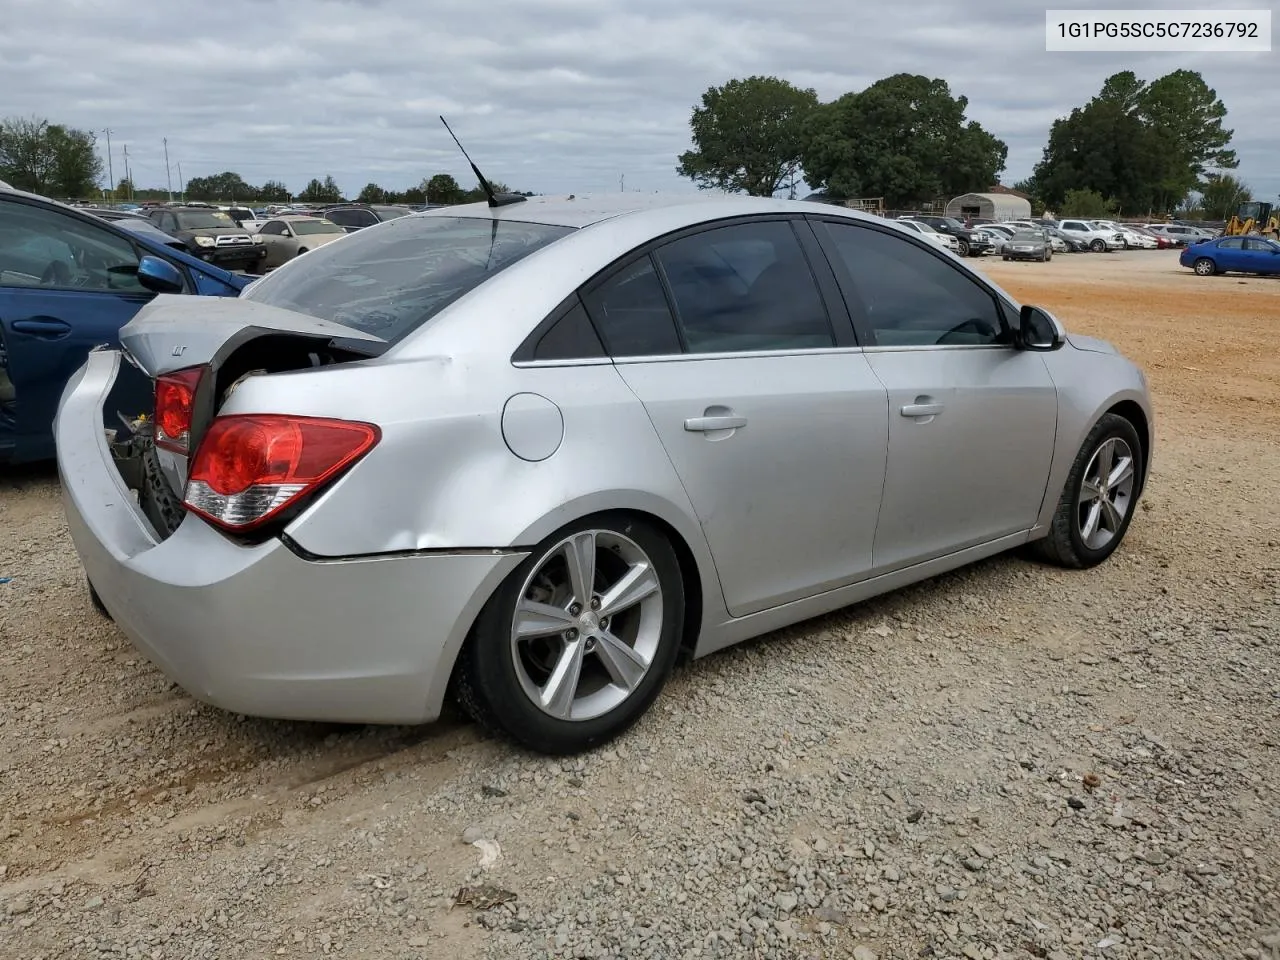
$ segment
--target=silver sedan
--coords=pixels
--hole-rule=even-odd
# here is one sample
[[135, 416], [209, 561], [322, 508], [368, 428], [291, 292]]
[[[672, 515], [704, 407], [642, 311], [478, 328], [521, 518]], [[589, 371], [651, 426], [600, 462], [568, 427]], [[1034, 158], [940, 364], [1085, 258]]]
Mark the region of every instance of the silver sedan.
[[339, 225], [318, 217], [292, 215], [277, 217], [263, 222], [257, 231], [266, 247], [266, 254], [258, 266], [262, 269], [278, 267], [304, 253], [346, 236], [346, 231]]
[[[752, 198], [676, 198], [623, 194], [457, 206], [376, 225], [298, 259], [228, 302], [161, 295], [121, 332], [123, 351], [96, 350], [66, 389], [55, 429], [67, 516], [96, 603], [169, 676], [197, 697], [236, 712], [286, 718], [401, 723], [433, 720], [451, 693], [479, 720], [542, 752], [580, 751], [619, 733], [652, 704], [682, 649], [695, 657], [1022, 545], [1067, 568], [1093, 567], [1119, 547], [1151, 464], [1152, 414], [1143, 373], [1105, 342], [1069, 334], [1046, 311], [1022, 304], [925, 238], [883, 220], [827, 205]], [[155, 380], [155, 410], [125, 431], [106, 401], [121, 370], [136, 365]]]

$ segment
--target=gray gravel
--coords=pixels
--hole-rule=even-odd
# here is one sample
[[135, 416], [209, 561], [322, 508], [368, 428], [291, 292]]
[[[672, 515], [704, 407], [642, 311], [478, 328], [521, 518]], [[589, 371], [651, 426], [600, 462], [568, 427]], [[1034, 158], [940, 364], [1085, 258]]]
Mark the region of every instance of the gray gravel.
[[1073, 574], [1004, 557], [681, 668], [651, 714], [616, 744], [585, 757], [550, 761], [485, 738], [455, 717], [427, 729], [351, 728], [245, 720], [191, 702], [90, 610], [47, 471], [17, 471], [0, 478], [0, 584], [0, 958], [87, 957], [644, 958], [1243, 958], [1280, 960], [1280, 675], [1276, 652], [1280, 628], [1280, 449], [1265, 438], [1215, 437], [1190, 415], [1166, 417], [1158, 470], [1126, 547], [1102, 569]]

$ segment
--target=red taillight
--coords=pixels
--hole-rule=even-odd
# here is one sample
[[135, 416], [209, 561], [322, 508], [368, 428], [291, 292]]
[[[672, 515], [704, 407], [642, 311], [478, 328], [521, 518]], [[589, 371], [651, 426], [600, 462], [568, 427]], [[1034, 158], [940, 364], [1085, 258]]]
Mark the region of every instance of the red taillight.
[[223, 528], [240, 532], [259, 526], [299, 499], [313, 493], [375, 446], [381, 432], [371, 424], [342, 420], [267, 414], [225, 416], [215, 419], [199, 444], [190, 469], [184, 500], [189, 509]]
[[163, 375], [155, 381], [155, 443], [159, 447], [183, 454], [188, 453], [195, 395], [204, 372], [205, 367], [194, 367]]

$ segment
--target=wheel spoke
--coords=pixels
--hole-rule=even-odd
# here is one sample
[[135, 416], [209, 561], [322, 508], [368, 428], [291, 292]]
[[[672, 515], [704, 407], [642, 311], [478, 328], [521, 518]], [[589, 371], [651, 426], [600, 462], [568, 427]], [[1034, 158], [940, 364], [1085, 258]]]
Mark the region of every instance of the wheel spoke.
[[1097, 477], [1099, 482], [1103, 482], [1111, 472], [1114, 455], [1114, 440], [1107, 440], [1099, 449], [1096, 455]]
[[1122, 456], [1111, 470], [1107, 480], [1107, 487], [1114, 488], [1130, 478], [1133, 474], [1133, 458]]
[[517, 610], [514, 627], [517, 638], [522, 639], [558, 634], [576, 626], [578, 621], [565, 610], [559, 607], [526, 599], [522, 599]]
[[1107, 530], [1113, 533], [1118, 533], [1123, 519], [1121, 513], [1112, 501], [1104, 497], [1100, 504], [1101, 508], [1101, 525]]
[[1079, 503], [1089, 503], [1097, 499], [1101, 494], [1099, 486], [1095, 483], [1085, 478], [1082, 482]]
[[1088, 516], [1081, 530], [1082, 539], [1087, 543], [1093, 538], [1098, 529], [1102, 511], [1101, 502], [1095, 502], [1089, 508]]
[[596, 562], [596, 540], [594, 532], [589, 531], [576, 535], [566, 543], [564, 551], [574, 600], [585, 608], [593, 597]]
[[561, 719], [568, 719], [571, 713], [579, 682], [584, 654], [585, 640], [581, 638], [566, 643], [548, 681], [540, 690], [541, 707], [547, 712]]
[[656, 573], [649, 564], [637, 563], [630, 566], [627, 572], [601, 597], [600, 616], [612, 616], [622, 612], [640, 602], [658, 590], [660, 586]]
[[594, 650], [614, 683], [628, 691], [632, 690], [644, 678], [649, 666], [649, 660], [644, 657], [615, 635], [608, 631], [600, 631], [596, 636], [597, 643]]

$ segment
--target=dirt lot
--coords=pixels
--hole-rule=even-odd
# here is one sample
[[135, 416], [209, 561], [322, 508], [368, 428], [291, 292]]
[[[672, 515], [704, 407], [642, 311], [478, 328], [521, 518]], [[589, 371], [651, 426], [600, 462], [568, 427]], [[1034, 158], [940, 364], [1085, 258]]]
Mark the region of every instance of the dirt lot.
[[[985, 264], [1014, 295], [1052, 309], [1075, 330], [1111, 339], [1148, 369], [1158, 404], [1159, 451], [1150, 488], [1123, 550], [1099, 570], [1069, 574], [1008, 556], [680, 668], [652, 714], [613, 748], [567, 762], [545, 760], [488, 739], [455, 717], [428, 729], [347, 728], [248, 720], [193, 703], [149, 665], [88, 604], [48, 469], [0, 473], [0, 644], [0, 957], [527, 957], [1280, 957], [1280, 659], [1280, 350], [1280, 280], [1194, 277], [1165, 252], [1061, 256], [1046, 264]], [[451, 904], [460, 887], [479, 882], [518, 896], [487, 911]]]

